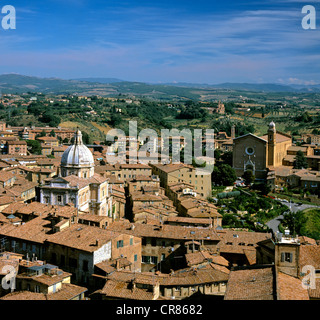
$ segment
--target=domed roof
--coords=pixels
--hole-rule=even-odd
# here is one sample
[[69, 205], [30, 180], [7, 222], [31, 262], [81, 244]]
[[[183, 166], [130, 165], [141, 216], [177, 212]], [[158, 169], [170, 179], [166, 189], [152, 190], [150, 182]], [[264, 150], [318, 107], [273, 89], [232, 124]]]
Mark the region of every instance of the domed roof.
[[275, 128], [275, 123], [273, 121], [269, 124], [269, 128]]
[[94, 166], [94, 159], [92, 154], [90, 150], [83, 143], [82, 138], [82, 134], [80, 130], [77, 130], [74, 137], [74, 144], [68, 147], [64, 152], [61, 159], [61, 166], [81, 167]]

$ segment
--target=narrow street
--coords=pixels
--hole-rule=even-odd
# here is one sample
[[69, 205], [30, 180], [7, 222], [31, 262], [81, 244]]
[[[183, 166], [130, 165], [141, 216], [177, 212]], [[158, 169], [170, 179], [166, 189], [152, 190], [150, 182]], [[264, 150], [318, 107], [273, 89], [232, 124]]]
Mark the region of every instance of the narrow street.
[[[309, 208], [320, 208], [319, 206], [313, 205], [309, 205], [305, 204], [299, 205], [296, 203], [292, 203], [281, 201], [281, 203], [287, 206], [289, 210], [288, 209], [288, 213], [290, 210], [294, 213], [299, 212], [297, 211], [302, 211]], [[275, 234], [279, 231], [278, 228], [281, 221], [284, 217], [285, 216], [281, 215], [267, 222], [266, 224], [273, 232]]]

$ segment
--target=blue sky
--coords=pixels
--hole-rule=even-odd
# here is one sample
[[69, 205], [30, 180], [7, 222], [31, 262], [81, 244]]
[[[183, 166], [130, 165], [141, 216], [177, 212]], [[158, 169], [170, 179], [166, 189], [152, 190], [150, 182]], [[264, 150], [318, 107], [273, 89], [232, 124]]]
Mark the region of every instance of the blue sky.
[[4, 30], [0, 28], [0, 73], [15, 73], [45, 77], [56, 77], [68, 79], [82, 77], [113, 77], [131, 81], [160, 82], [183, 82], [206, 83], [241, 82], [261, 83], [306, 84], [320, 83], [320, 26], [315, 30], [303, 30], [301, 26], [302, 15], [301, 10], [305, 4], [313, 4], [320, 13], [320, 3], [303, 0], [247, 0], [209, 1], [171, 0], [155, 1], [135, 0], [70, 0], [22, 1], [8, 0], [2, 5], [9, 4], [15, 6], [17, 15], [16, 30]]

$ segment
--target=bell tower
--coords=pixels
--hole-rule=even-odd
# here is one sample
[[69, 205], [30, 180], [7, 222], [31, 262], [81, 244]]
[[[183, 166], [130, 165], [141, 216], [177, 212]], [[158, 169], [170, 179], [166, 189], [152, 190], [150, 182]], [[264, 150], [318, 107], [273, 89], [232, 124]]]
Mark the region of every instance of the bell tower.
[[275, 142], [276, 136], [276, 131], [275, 124], [273, 121], [269, 124], [268, 135], [268, 157], [267, 166], [273, 167], [275, 164], [275, 156], [276, 140]]

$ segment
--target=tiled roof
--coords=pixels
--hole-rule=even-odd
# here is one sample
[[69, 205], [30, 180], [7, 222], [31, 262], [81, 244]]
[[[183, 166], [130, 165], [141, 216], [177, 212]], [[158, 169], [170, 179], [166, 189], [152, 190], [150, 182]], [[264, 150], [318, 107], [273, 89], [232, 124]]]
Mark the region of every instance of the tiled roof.
[[315, 281], [315, 288], [313, 289], [308, 289], [309, 298], [312, 299], [320, 299], [320, 279], [318, 278], [316, 278]]
[[274, 300], [274, 287], [273, 270], [270, 266], [266, 268], [256, 269], [237, 270], [230, 272], [228, 281], [227, 288], [224, 298], [226, 300]]
[[80, 224], [74, 224], [69, 227], [55, 234], [49, 235], [48, 240], [49, 243], [53, 243], [88, 252], [93, 252], [99, 249], [103, 245], [110, 241], [113, 238], [118, 237], [119, 233], [97, 227]]
[[[279, 143], [290, 140], [291, 142], [292, 138], [287, 135], [277, 132], [276, 133], [275, 141], [278, 143]], [[261, 138], [264, 140], [268, 141], [268, 135], [265, 135], [260, 137]]]
[[11, 293], [10, 293], [0, 298], [0, 300], [47, 300], [46, 294], [33, 292], [27, 291], [16, 291]]
[[302, 245], [301, 247], [300, 245], [299, 264], [300, 268], [307, 265], [311, 265], [316, 269], [320, 269], [320, 246], [318, 245]]
[[138, 287], [132, 288], [131, 289], [131, 284], [126, 282], [119, 281], [113, 280], [107, 280], [103, 288], [104, 289], [99, 290], [99, 293], [106, 295], [108, 297], [127, 299], [134, 300], [153, 300], [154, 296], [152, 292], [150, 292], [145, 289], [137, 288]]
[[189, 253], [185, 255], [186, 261], [189, 266], [193, 266], [199, 264], [200, 264], [206, 261], [212, 261], [212, 263], [221, 265], [225, 267], [229, 267], [229, 263], [224, 257], [217, 255], [211, 254], [210, 252], [206, 251], [198, 251], [200, 252]]
[[[254, 263], [255, 259], [255, 249], [258, 242], [264, 240], [269, 239], [273, 236], [269, 233], [255, 232], [242, 231], [225, 229], [221, 230], [216, 230], [221, 240], [219, 244], [220, 252], [237, 253], [244, 254], [248, 257], [249, 261]], [[249, 250], [253, 251], [254, 253], [247, 252]]]
[[194, 218], [177, 216], [175, 217], [171, 216], [166, 219], [167, 223], [173, 222], [176, 223], [186, 223], [191, 225], [193, 224], [197, 224], [208, 225], [212, 224], [212, 219], [198, 218], [200, 219]]
[[217, 270], [210, 265], [196, 268], [190, 268], [184, 269], [177, 271], [172, 274], [168, 274], [160, 273], [155, 274], [151, 272], [136, 273], [129, 271], [116, 271], [110, 274], [107, 278], [112, 280], [126, 282], [134, 280], [136, 283], [143, 284], [147, 284], [152, 285], [158, 283], [162, 286], [176, 286], [189, 285], [189, 286], [207, 283], [222, 282], [226, 282], [228, 279], [228, 274], [219, 270]]
[[102, 270], [107, 273], [107, 274], [115, 271], [117, 267], [117, 262], [119, 267], [120, 268], [124, 268], [131, 265], [132, 264], [127, 258], [121, 257], [122, 258], [115, 259], [111, 259], [104, 261], [100, 262], [94, 266]]
[[0, 181], [3, 182], [4, 182], [16, 176], [11, 172], [6, 171], [2, 170], [1, 172], [0, 170]]
[[37, 217], [33, 219], [22, 225], [9, 227], [5, 225], [0, 227], [0, 234], [6, 236], [39, 243], [43, 243], [49, 236], [45, 233], [51, 230], [50, 221], [44, 220], [43, 217]]
[[87, 288], [76, 285], [69, 283], [62, 283], [62, 288], [54, 293], [52, 293], [45, 296], [47, 296], [47, 300], [70, 300], [81, 294], [86, 292], [87, 290]]
[[193, 167], [182, 163], [178, 163], [180, 164], [168, 164], [164, 165], [160, 164], [153, 164], [153, 166], [162, 171], [168, 173], [173, 172], [177, 170], [179, 170], [183, 168], [190, 168], [194, 169]]
[[27, 291], [16, 291], [8, 294], [0, 298], [0, 300], [70, 300], [75, 297], [87, 291], [87, 288], [68, 283], [63, 283], [61, 289], [54, 293], [48, 294], [39, 293]]
[[54, 276], [47, 274], [43, 274], [31, 277], [31, 276], [25, 273], [19, 274], [18, 273], [17, 278], [24, 279], [31, 279], [34, 281], [38, 282], [47, 286], [51, 286], [52, 285], [60, 282], [64, 279], [69, 277], [73, 274], [65, 272], [61, 270], [60, 269], [61, 273], [59, 274], [55, 274]]
[[77, 210], [74, 206], [68, 205], [63, 206], [44, 204], [38, 202], [24, 203], [15, 202], [9, 205], [9, 206], [2, 210], [2, 213], [7, 214], [14, 214], [31, 215], [33, 214], [39, 216], [43, 214], [50, 214], [61, 217], [69, 218], [75, 215]]
[[118, 222], [116, 221], [109, 225], [107, 229], [122, 233], [134, 235], [140, 237], [150, 237], [171, 239], [190, 240], [208, 240], [219, 241], [219, 238], [217, 234], [214, 229], [203, 228], [189, 227], [166, 225], [167, 224], [161, 225], [146, 224], [140, 223], [133, 224], [126, 222]]
[[302, 287], [302, 281], [299, 279], [278, 271], [277, 276], [277, 299], [280, 300], [309, 300], [309, 298], [308, 291]]

